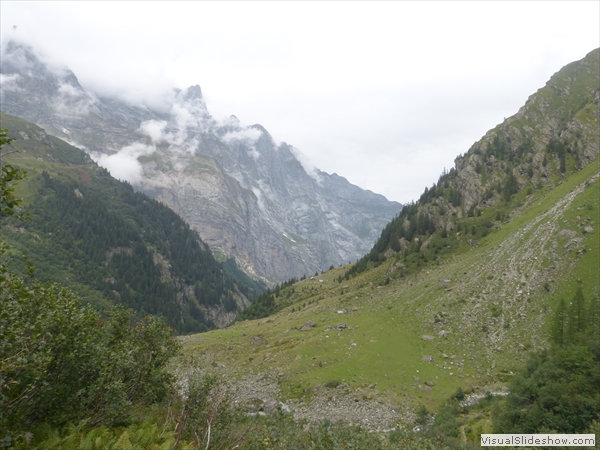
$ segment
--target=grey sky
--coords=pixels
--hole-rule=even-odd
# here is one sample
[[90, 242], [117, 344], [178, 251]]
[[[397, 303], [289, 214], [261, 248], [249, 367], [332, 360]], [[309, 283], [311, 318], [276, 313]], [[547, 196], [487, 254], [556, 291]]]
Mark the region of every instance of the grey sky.
[[15, 35], [36, 45], [47, 56], [71, 67], [83, 86], [105, 95], [117, 95], [130, 101], [157, 105], [170, 88], [200, 84], [210, 111], [218, 120], [235, 114], [245, 126], [260, 122], [276, 139], [298, 147], [319, 169], [346, 177], [351, 182], [401, 202], [413, 200], [464, 152], [488, 130], [513, 113], [557, 71], [600, 45], [600, 2], [450, 2], [96, 2], [13, 2], [0, 1], [2, 42]]

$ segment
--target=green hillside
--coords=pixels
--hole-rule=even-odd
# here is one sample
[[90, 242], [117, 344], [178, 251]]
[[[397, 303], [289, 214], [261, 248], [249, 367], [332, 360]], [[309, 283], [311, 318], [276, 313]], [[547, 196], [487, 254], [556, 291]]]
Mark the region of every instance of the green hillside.
[[[282, 290], [275, 301], [288, 306], [268, 318], [237, 323], [229, 328], [182, 339], [187, 351], [200, 354], [232, 377], [243, 377], [258, 372], [275, 376], [281, 384], [280, 400], [312, 401], [315, 395], [336, 395], [341, 391], [324, 388], [327, 383], [334, 381], [345, 384], [352, 395], [389, 402], [392, 407], [405, 406], [412, 410], [422, 402], [429, 408], [439, 406], [459, 387], [468, 390], [492, 385], [499, 389], [524, 363], [530, 350], [545, 347], [547, 339], [547, 320], [560, 298], [571, 298], [579, 285], [588, 299], [600, 294], [597, 269], [600, 257], [598, 233], [599, 188], [597, 164], [593, 163], [549, 191], [539, 191], [527, 197], [512, 219], [471, 247], [465, 238], [447, 237], [459, 242], [455, 253], [423, 264], [417, 273], [404, 275], [393, 259], [348, 280], [337, 281], [349, 268], [344, 266], [327, 272], [316, 280], [304, 280]], [[298, 330], [309, 321], [317, 323], [308, 331]], [[593, 227], [595, 232], [584, 233], [582, 224]]]
[[531, 353], [548, 347], [550, 323], [560, 300], [570, 301], [580, 287], [588, 304], [600, 295], [599, 264], [600, 259], [598, 158], [600, 113], [598, 108], [600, 80], [597, 49], [581, 61], [563, 68], [514, 116], [492, 130], [477, 143], [414, 204], [408, 206], [386, 227], [371, 253], [354, 265], [336, 268], [312, 279], [305, 279], [263, 296], [239, 317], [262, 319], [241, 321], [228, 328], [182, 339], [185, 353], [199, 357], [199, 365], [210, 366], [235, 382], [237, 401], [248, 405], [282, 401], [298, 418], [342, 420], [376, 429], [411, 422], [421, 407], [436, 412], [456, 391], [476, 394], [505, 392], [508, 383], [527, 361]]
[[36, 265], [38, 278], [72, 285], [90, 302], [102, 308], [111, 304], [122, 304], [144, 314], [161, 315], [180, 333], [204, 331], [222, 324], [259, 293], [258, 286], [240, 283], [242, 291], [231, 276], [227, 274], [195, 232], [170, 209], [142, 194], [134, 192], [131, 186], [113, 179], [106, 170], [99, 167], [82, 151], [44, 133], [43, 129], [2, 112], [0, 127], [9, 130], [9, 137], [16, 139], [4, 148], [3, 152], [13, 152], [3, 159], [3, 163], [9, 163], [27, 172], [27, 178], [16, 185], [15, 195], [23, 199], [22, 209], [27, 210], [32, 220], [24, 222], [14, 218], [3, 218], [0, 230], [0, 239], [8, 244], [8, 253], [13, 259], [13, 269], [23, 269], [23, 253]]

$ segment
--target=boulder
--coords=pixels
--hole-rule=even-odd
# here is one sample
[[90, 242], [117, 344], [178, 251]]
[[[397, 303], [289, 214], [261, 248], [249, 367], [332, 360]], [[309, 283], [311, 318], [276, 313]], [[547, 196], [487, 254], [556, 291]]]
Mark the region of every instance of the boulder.
[[266, 339], [263, 338], [259, 336], [251, 336], [250, 339], [251, 344], [256, 345], [261, 345], [266, 343], [267, 342]]

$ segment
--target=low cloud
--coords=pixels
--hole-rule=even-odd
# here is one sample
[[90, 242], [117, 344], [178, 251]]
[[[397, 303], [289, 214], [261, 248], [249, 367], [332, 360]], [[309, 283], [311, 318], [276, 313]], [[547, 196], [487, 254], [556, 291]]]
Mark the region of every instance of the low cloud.
[[288, 148], [300, 163], [308, 176], [314, 179], [317, 183], [321, 185], [323, 181], [320, 174], [321, 171], [311, 162], [309, 158], [298, 149], [290, 145]]
[[276, 197], [272, 191], [270, 183], [264, 180], [258, 180], [257, 184], [262, 193], [264, 193], [267, 198], [272, 201], [275, 201]]
[[221, 136], [221, 140], [226, 144], [230, 144], [233, 142], [240, 142], [244, 144], [249, 148], [248, 153], [255, 161], [260, 158], [260, 154], [255, 145], [262, 135], [262, 131], [256, 128], [245, 128], [226, 133], [225, 135]]
[[174, 127], [177, 131], [170, 136], [170, 142], [178, 146], [183, 148], [193, 155], [199, 144], [196, 134], [209, 131], [214, 122], [201, 98], [187, 98], [188, 91], [180, 91], [170, 111]]
[[58, 114], [64, 117], [80, 117], [90, 114], [97, 101], [95, 97], [79, 88], [68, 83], [61, 83], [58, 90], [58, 94], [54, 99], [53, 106]]
[[[28, 43], [21, 40], [14, 36], [10, 40], [4, 39], [1, 52], [3, 66], [2, 70], [9, 73], [13, 71], [27, 74], [27, 75], [31, 76], [35, 70], [39, 70], [40, 66], [35, 62], [35, 58], [43, 62], [45, 59], [42, 53], [38, 51]], [[33, 54], [34, 58], [30, 58]]]
[[262, 131], [256, 128], [247, 128], [229, 132], [222, 136], [220, 139], [226, 143], [230, 143], [233, 141], [240, 141], [254, 143], [262, 136]]
[[257, 202], [259, 207], [262, 211], [266, 211], [265, 205], [264, 202], [262, 195], [262, 193], [258, 188], [254, 187], [253, 186], [252, 191], [255, 195], [257, 199]]
[[2, 69], [5, 74], [14, 72], [23, 74], [27, 76], [38, 77], [41, 75], [52, 75], [56, 77], [60, 80], [69, 78], [74, 79], [73, 72], [61, 62], [49, 57], [39, 50], [40, 46], [30, 40], [21, 38], [17, 34], [4, 38], [1, 50], [2, 64]]
[[142, 122], [138, 131], [150, 137], [154, 143], [158, 143], [164, 141], [169, 141], [170, 134], [164, 132], [167, 125], [167, 121], [150, 120], [148, 121]]
[[20, 74], [0, 74], [0, 90], [22, 91], [23, 90], [18, 84], [20, 78]]
[[124, 147], [116, 153], [111, 155], [105, 154], [91, 154], [92, 157], [98, 165], [107, 169], [113, 177], [122, 181], [126, 181], [132, 184], [139, 184], [143, 178], [143, 169], [141, 164], [138, 159], [141, 156], [146, 156], [151, 154], [157, 149], [152, 145], [147, 145], [140, 143], [134, 143], [134, 144]]
[[200, 142], [198, 138], [198, 134], [209, 131], [214, 121], [210, 116], [202, 99], [186, 98], [187, 91], [178, 91], [173, 98], [173, 103], [168, 113], [170, 117], [169, 121], [161, 120], [149, 120], [142, 123], [138, 131], [150, 137], [154, 143], [166, 142], [177, 149], [181, 149], [193, 155], [197, 149]]
[[257, 149], [253, 147], [248, 152], [249, 156], [251, 156], [256, 162], [260, 158], [260, 154]]

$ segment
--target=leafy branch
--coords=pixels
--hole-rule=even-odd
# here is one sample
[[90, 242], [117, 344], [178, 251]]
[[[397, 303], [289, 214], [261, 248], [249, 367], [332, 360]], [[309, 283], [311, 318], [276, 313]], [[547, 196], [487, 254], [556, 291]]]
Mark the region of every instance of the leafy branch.
[[[15, 197], [14, 192], [14, 187], [13, 183], [23, 179], [27, 176], [26, 172], [16, 168], [9, 164], [2, 165], [2, 159], [8, 155], [17, 152], [16, 150], [3, 153], [0, 150], [0, 217], [4, 217], [13, 216], [21, 220], [30, 220], [29, 215], [25, 212], [19, 212], [18, 208], [22, 200]], [[0, 149], [14, 140], [13, 138], [8, 138], [8, 129], [0, 130]]]

